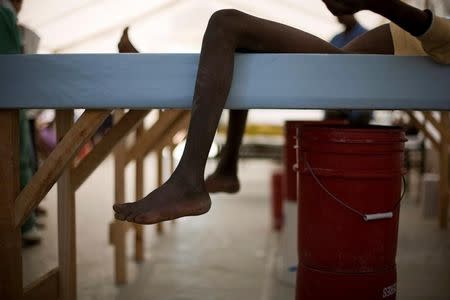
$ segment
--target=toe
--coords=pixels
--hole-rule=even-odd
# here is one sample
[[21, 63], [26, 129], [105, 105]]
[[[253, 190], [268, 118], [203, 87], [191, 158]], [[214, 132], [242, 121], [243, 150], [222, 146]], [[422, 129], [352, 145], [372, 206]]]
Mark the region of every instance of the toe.
[[132, 213], [130, 214], [126, 217], [126, 220], [129, 222], [134, 222], [134, 220], [138, 214], [136, 213]]
[[135, 223], [140, 224], [153, 224], [157, 222], [151, 222], [148, 216], [145, 215], [147, 214], [142, 214], [135, 216], [134, 221]]
[[114, 204], [113, 206], [113, 210], [117, 213], [126, 215], [130, 210], [131, 212], [131, 203], [122, 203], [120, 204]]
[[113, 205], [113, 209], [116, 213], [116, 214], [120, 212], [121, 210], [121, 208], [122, 204], [115, 204]]
[[125, 219], [125, 217], [121, 214], [117, 213], [116, 212], [114, 216], [115, 218], [116, 219], [122, 221], [126, 220]]

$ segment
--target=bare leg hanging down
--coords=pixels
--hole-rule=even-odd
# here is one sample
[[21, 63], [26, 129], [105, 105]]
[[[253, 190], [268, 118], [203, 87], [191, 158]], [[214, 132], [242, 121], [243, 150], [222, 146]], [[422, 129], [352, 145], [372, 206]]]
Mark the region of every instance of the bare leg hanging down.
[[222, 10], [214, 14], [211, 18], [204, 36], [197, 76], [192, 109], [192, 115], [189, 127], [186, 146], [180, 163], [168, 181], [141, 200], [133, 203], [114, 205], [116, 219], [145, 224], [152, 224], [185, 216], [199, 215], [207, 212], [211, 205], [210, 197], [206, 189], [204, 178], [204, 171], [208, 153], [230, 88], [233, 71], [235, 50], [239, 48], [248, 49], [257, 52], [312, 53], [345, 53], [345, 52], [312, 35], [288, 26], [254, 17], [235, 10]]
[[214, 173], [209, 176], [205, 181], [206, 187], [209, 193], [219, 192], [236, 193], [239, 191], [240, 187], [239, 181], [237, 176], [238, 166], [239, 150], [242, 140], [245, 128], [248, 110], [230, 110], [226, 143], [222, 150], [219, 162]]

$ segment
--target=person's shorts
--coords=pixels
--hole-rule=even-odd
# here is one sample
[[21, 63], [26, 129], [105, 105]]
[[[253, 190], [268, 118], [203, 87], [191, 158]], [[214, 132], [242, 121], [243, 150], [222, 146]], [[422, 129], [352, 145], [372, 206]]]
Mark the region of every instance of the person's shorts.
[[402, 29], [394, 23], [390, 23], [390, 27], [394, 48], [394, 54], [402, 56], [425, 56], [427, 55], [423, 49], [420, 41], [409, 33]]

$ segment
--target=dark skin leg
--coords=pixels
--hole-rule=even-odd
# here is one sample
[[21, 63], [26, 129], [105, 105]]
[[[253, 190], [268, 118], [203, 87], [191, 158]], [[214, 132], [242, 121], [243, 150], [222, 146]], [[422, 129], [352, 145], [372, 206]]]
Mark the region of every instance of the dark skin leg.
[[[239, 147], [240, 147], [245, 127], [246, 119], [248, 111], [240, 111], [230, 110], [230, 115], [226, 143], [218, 165], [214, 173], [207, 177], [206, 182], [207, 191], [211, 193], [219, 192], [236, 193], [240, 190], [240, 185], [237, 172]], [[388, 26], [384, 25], [376, 28], [366, 35], [362, 35], [341, 50], [350, 53], [373, 54], [393, 54], [393, 47]], [[373, 46], [375, 40], [379, 41], [380, 45], [376, 47]]]
[[[397, 0], [323, 0], [333, 14], [339, 16], [352, 15], [360, 10], [367, 9], [383, 16], [395, 23], [413, 35], [417, 36], [423, 34], [429, 28], [431, 21], [431, 16], [427, 13]], [[390, 31], [387, 25], [376, 28], [365, 35], [356, 39], [342, 50], [349, 53], [376, 54], [393, 54], [394, 52]], [[208, 177], [206, 181], [209, 192], [229, 192], [233, 193], [239, 190], [239, 182], [237, 178], [237, 172], [232, 176], [228, 175], [222, 176], [219, 168], [212, 175]], [[242, 133], [239, 130], [233, 131], [232, 128], [246, 128], [243, 124], [232, 126], [231, 122], [246, 122], [244, 121], [234, 121], [230, 120], [228, 136], [235, 134], [242, 137]], [[235, 161], [230, 162], [233, 166], [237, 166], [237, 157]], [[253, 52], [246, 49], [242, 52]], [[237, 148], [239, 145], [234, 144]]]
[[[347, 53], [336, 48], [321, 39], [300, 30], [288, 26], [254, 17], [234, 10], [224, 10], [216, 13], [212, 16], [204, 36], [195, 89], [192, 110], [192, 116], [189, 127], [186, 146], [180, 163], [168, 181], [141, 200], [133, 203], [114, 205], [115, 215], [117, 219], [143, 224], [152, 224], [185, 216], [191, 216], [206, 213], [211, 205], [210, 197], [206, 189], [203, 176], [208, 153], [216, 131], [219, 119], [228, 95], [233, 74], [234, 56], [235, 50], [240, 48], [249, 49], [256, 52], [309, 53]], [[380, 45], [379, 41], [374, 40], [372, 45]], [[390, 39], [390, 33], [383, 38]], [[392, 48], [392, 39], [389, 46]]]
[[248, 113], [248, 110], [230, 110], [226, 143], [221, 153], [221, 156], [215, 172], [209, 176], [205, 181], [206, 187], [209, 193], [219, 192], [236, 193], [240, 190], [240, 185], [237, 174], [239, 151], [245, 129], [246, 121]]

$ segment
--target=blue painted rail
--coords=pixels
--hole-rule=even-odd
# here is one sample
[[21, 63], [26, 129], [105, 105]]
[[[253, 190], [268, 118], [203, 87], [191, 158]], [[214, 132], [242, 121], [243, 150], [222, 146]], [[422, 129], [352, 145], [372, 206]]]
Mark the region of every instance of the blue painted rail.
[[[450, 110], [450, 66], [437, 65], [428, 57], [400, 57], [381, 55], [266, 54], [236, 54], [235, 73], [229, 98], [225, 107], [239, 109], [251, 108], [322, 109], [405, 109], [428, 110]], [[0, 55], [0, 108], [114, 108], [118, 107], [137, 108], [191, 108], [199, 55], [194, 54], [71, 54], [67, 55]]]

